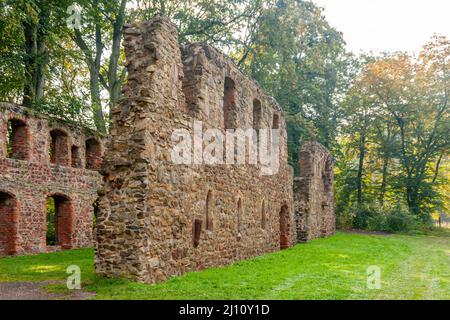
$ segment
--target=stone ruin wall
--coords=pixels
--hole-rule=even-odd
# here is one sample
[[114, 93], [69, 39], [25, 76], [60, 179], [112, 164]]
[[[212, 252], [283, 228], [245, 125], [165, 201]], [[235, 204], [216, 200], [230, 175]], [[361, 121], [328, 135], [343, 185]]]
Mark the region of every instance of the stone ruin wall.
[[[122, 277], [143, 282], [158, 282], [183, 273], [208, 267], [226, 265], [238, 260], [256, 256], [291, 246], [296, 242], [292, 204], [293, 170], [287, 163], [287, 139], [284, 121], [280, 109], [274, 100], [263, 93], [256, 83], [244, 76], [231, 61], [207, 45], [197, 44], [180, 47], [175, 26], [168, 20], [158, 17], [141, 24], [126, 25], [124, 31], [124, 45], [127, 59], [128, 79], [122, 102], [114, 109], [111, 130], [111, 142], [105, 157], [105, 185], [100, 191], [100, 208], [97, 226], [96, 272], [99, 276]], [[225, 125], [240, 128], [251, 128], [253, 124], [254, 99], [262, 108], [257, 127], [270, 129], [274, 124], [281, 129], [280, 166], [278, 174], [271, 176], [260, 176], [260, 167], [255, 165], [240, 165], [236, 166], [176, 165], [171, 162], [171, 149], [176, 144], [170, 140], [173, 130], [183, 128], [191, 132], [195, 120], [203, 120], [203, 132], [208, 128], [220, 128], [224, 133]], [[231, 85], [235, 90], [231, 93], [224, 94], [224, 88]]]
[[317, 142], [307, 142], [302, 145], [299, 156], [300, 176], [294, 179], [294, 207], [297, 230], [296, 230], [298, 242], [304, 242], [316, 238], [329, 236], [335, 234], [335, 213], [333, 185], [334, 181], [333, 176], [333, 158], [327, 149]]
[[[92, 246], [93, 204], [97, 197], [97, 190], [101, 182], [101, 176], [96, 170], [101, 167], [102, 148], [102, 139], [94, 134], [59, 121], [41, 116], [32, 115], [29, 110], [13, 104], [0, 103], [0, 255], [17, 255], [44, 252], [55, 250], [59, 247], [66, 249]], [[47, 247], [46, 238], [46, 208], [47, 198], [52, 196], [58, 200], [59, 242], [57, 247]], [[53, 156], [48, 153], [53, 140]], [[8, 135], [11, 141], [8, 145]], [[86, 145], [89, 149], [86, 155]]]
[[[305, 143], [300, 154], [301, 176], [294, 179], [292, 169], [287, 162], [287, 133], [281, 110], [274, 99], [266, 95], [254, 81], [243, 75], [230, 60], [207, 44], [191, 44], [179, 47], [175, 26], [165, 18], [155, 18], [139, 25], [126, 25], [124, 32], [124, 45], [127, 58], [128, 82], [124, 89], [124, 97], [113, 113], [110, 140], [103, 164], [103, 184], [98, 173], [104, 151], [104, 139], [91, 132], [51, 118], [30, 114], [28, 109], [0, 102], [0, 255], [36, 253], [54, 250], [46, 245], [46, 200], [50, 195], [63, 199], [60, 215], [60, 247], [68, 249], [91, 246], [94, 203], [99, 193], [95, 271], [101, 276], [122, 277], [144, 282], [157, 282], [188, 271], [229, 264], [235, 261], [290, 247], [296, 243], [333, 234], [335, 230], [332, 167], [334, 163], [329, 152], [318, 143]], [[194, 121], [203, 121], [203, 133], [209, 128], [220, 128], [224, 134], [226, 128], [281, 128], [279, 169], [278, 174], [261, 176], [259, 165], [173, 165], [170, 152], [175, 143], [170, 140], [174, 129], [185, 129], [192, 133]], [[7, 148], [8, 122], [14, 127], [12, 151]], [[49, 154], [50, 144], [55, 154]]]

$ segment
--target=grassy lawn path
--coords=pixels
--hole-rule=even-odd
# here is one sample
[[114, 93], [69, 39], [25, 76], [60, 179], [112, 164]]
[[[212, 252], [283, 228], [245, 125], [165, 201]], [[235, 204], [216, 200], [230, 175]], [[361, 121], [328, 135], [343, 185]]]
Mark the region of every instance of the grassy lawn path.
[[[340, 232], [335, 236], [325, 239], [319, 239], [306, 244], [300, 244], [293, 248], [249, 260], [237, 262], [231, 266], [189, 273], [156, 285], [149, 285], [120, 280], [95, 278], [93, 267], [93, 249], [76, 250], [22, 257], [0, 258], [0, 282], [13, 282], [26, 281], [37, 282], [58, 280], [63, 281], [67, 278], [66, 269], [69, 265], [78, 265], [82, 272], [83, 290], [97, 293], [95, 299], [450, 299], [450, 233], [443, 233], [432, 236], [378, 235], [368, 235], [345, 233]], [[369, 266], [380, 266], [382, 286], [381, 290], [368, 290], [367, 285], [367, 270]], [[54, 293], [68, 293], [62, 284], [46, 286]]]
[[396, 271], [389, 274], [387, 279], [383, 283], [383, 289], [369, 296], [375, 299], [388, 299], [392, 298], [416, 300], [445, 299], [450, 299], [450, 238], [444, 237], [429, 236], [427, 237], [406, 237], [412, 250], [411, 255], [400, 264]]

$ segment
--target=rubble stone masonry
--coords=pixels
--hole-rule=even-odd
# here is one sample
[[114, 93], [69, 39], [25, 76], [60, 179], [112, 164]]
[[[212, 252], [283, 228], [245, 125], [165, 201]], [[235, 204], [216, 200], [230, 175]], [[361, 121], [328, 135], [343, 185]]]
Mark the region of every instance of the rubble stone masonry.
[[300, 152], [299, 161], [301, 175], [294, 179], [294, 209], [295, 213], [297, 238], [298, 242], [305, 242], [316, 238], [329, 236], [335, 234], [335, 213], [333, 183], [333, 158], [327, 149], [317, 142], [308, 142], [303, 144]]
[[[100, 174], [91, 167], [86, 168], [86, 158], [102, 159], [102, 139], [88, 130], [80, 129], [57, 120], [31, 114], [30, 110], [9, 103], [0, 103], [0, 255], [18, 255], [51, 251], [61, 248], [66, 249], [92, 246], [93, 207], [101, 179]], [[57, 244], [47, 246], [46, 240], [47, 224], [46, 218], [47, 200], [50, 196], [54, 199], [56, 214], [55, 223]], [[85, 152], [87, 139], [98, 148], [94, 151]]]
[[[124, 99], [113, 112], [111, 142], [105, 157], [105, 186], [100, 192], [100, 209], [98, 221], [98, 245], [96, 257], [96, 270], [98, 274], [111, 277], [124, 277], [143, 282], [157, 282], [188, 271], [229, 264], [234, 261], [259, 255], [293, 245], [295, 241], [292, 205], [292, 186], [293, 172], [287, 163], [287, 149], [285, 125], [279, 107], [274, 100], [263, 93], [256, 83], [242, 74], [231, 61], [206, 44], [193, 44], [180, 47], [175, 26], [167, 19], [158, 17], [141, 24], [127, 25], [124, 31], [124, 44], [127, 60], [128, 82], [124, 89]], [[194, 120], [203, 121], [203, 131], [209, 128], [217, 128], [225, 132], [225, 128], [252, 128], [255, 105], [260, 128], [272, 128], [273, 124], [281, 129], [280, 166], [278, 175], [262, 176], [258, 165], [179, 165], [172, 162], [171, 151], [175, 144], [171, 138], [174, 129], [185, 129], [193, 133]]]
[[[333, 188], [333, 158], [326, 148], [315, 142], [304, 143], [300, 155], [300, 176], [294, 179], [293, 170], [288, 164], [286, 124], [281, 109], [275, 100], [263, 92], [257, 83], [243, 74], [230, 59], [205, 43], [179, 45], [176, 27], [166, 18], [156, 17], [149, 21], [124, 26], [124, 44], [128, 77], [121, 100], [112, 111], [109, 143], [91, 131], [40, 115], [16, 105], [0, 102], [0, 255], [25, 254], [91, 246], [93, 218], [96, 213], [95, 269], [99, 276], [122, 277], [141, 282], [154, 283], [190, 271], [229, 264], [236, 261], [291, 247], [297, 243], [333, 234], [335, 230]], [[173, 161], [173, 149], [183, 141], [173, 136], [174, 132], [182, 129], [190, 135], [185, 145], [206, 150], [217, 136], [206, 138], [213, 128], [225, 137], [233, 129], [253, 130], [276, 129], [280, 134], [275, 150], [278, 154], [278, 169], [272, 174], [265, 173], [260, 163], [251, 163], [248, 155], [245, 164], [214, 164], [202, 162], [202, 154], [192, 154], [192, 163], [178, 164]], [[46, 210], [49, 197], [54, 205], [56, 214], [55, 233], [56, 244], [48, 243]], [[215, 149], [213, 153], [237, 158], [230, 146], [224, 143], [222, 148]], [[275, 131], [270, 131], [269, 141], [276, 141]], [[199, 130], [202, 140], [196, 140], [195, 135]]]
[[[166, 18], [156, 17], [149, 21], [125, 25], [123, 43], [127, 59], [128, 81], [123, 90], [123, 98], [112, 113], [111, 138], [104, 160], [104, 185], [100, 191], [95, 268], [98, 275], [110, 277], [122, 277], [141, 282], [154, 283], [189, 271], [230, 264], [235, 261], [290, 247], [297, 242], [297, 228], [295, 224], [293, 193], [293, 170], [288, 164], [286, 125], [280, 108], [274, 99], [265, 94], [255, 82], [240, 72], [231, 60], [207, 44], [199, 43], [180, 46], [175, 26]], [[203, 134], [210, 128], [220, 129], [224, 136], [227, 129], [280, 129], [279, 170], [275, 175], [261, 175], [261, 166], [257, 164], [233, 165], [175, 164], [170, 154], [178, 141], [172, 139], [173, 130], [184, 129], [193, 136], [196, 121], [201, 121]], [[313, 212], [319, 216], [322, 211]]]

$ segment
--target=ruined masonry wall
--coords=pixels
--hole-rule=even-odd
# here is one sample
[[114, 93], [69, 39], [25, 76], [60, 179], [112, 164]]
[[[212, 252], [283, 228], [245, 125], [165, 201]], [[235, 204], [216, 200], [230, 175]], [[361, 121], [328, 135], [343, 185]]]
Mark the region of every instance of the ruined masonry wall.
[[327, 149], [317, 142], [307, 142], [302, 145], [299, 157], [299, 162], [301, 174], [294, 179], [294, 207], [297, 230], [297, 240], [300, 242], [308, 241], [316, 238], [329, 236], [335, 234], [335, 212], [333, 186], [334, 181], [333, 174], [333, 160], [332, 156]]
[[[175, 26], [164, 18], [158, 17], [138, 25], [126, 25], [124, 31], [124, 44], [127, 60], [128, 82], [123, 91], [124, 99], [113, 111], [110, 145], [104, 159], [105, 185], [100, 191], [100, 208], [97, 223], [98, 245], [95, 264], [97, 274], [110, 277], [124, 277], [134, 280], [151, 283], [190, 271], [212, 266], [226, 265], [238, 260], [256, 256], [293, 245], [296, 241], [292, 203], [293, 170], [287, 163], [287, 137], [283, 118], [276, 102], [261, 91], [257, 84], [243, 75], [232, 62], [209, 46], [198, 44], [180, 47]], [[225, 130], [224, 113], [224, 83], [227, 76], [236, 84], [235, 93], [227, 98], [234, 106], [231, 116], [237, 127], [251, 128], [253, 124], [253, 102], [257, 98], [262, 108], [259, 128], [271, 128], [276, 121], [281, 130], [280, 167], [278, 174], [271, 176], [260, 176], [260, 168], [255, 165], [225, 166], [189, 165], [175, 165], [171, 160], [172, 141], [171, 136], [174, 129], [192, 130], [194, 120], [203, 120], [203, 129], [218, 128]]]
[[[46, 243], [46, 202], [48, 196], [63, 196], [68, 200], [67, 215], [63, 212], [59, 213], [67, 220], [61, 220], [60, 230], [64, 233], [64, 248], [75, 248], [92, 246], [92, 238], [93, 204], [97, 197], [97, 189], [101, 181], [100, 175], [97, 171], [85, 169], [85, 160], [84, 146], [87, 138], [96, 138], [101, 145], [101, 138], [95, 136], [87, 131], [78, 129], [67, 124], [40, 116], [33, 116], [24, 108], [6, 103], [0, 103], [0, 228], [8, 229], [0, 237], [0, 255], [23, 254], [44, 252], [48, 250]], [[66, 150], [54, 161], [67, 161], [65, 165], [53, 164], [50, 159], [49, 152], [51, 140], [50, 131], [56, 129], [68, 135], [58, 143], [60, 149], [66, 144]], [[8, 123], [11, 119], [26, 125], [15, 137], [16, 154], [10, 156], [7, 149]], [[71, 168], [72, 147], [77, 147], [77, 160], [79, 168]], [[26, 156], [20, 154], [24, 149]]]

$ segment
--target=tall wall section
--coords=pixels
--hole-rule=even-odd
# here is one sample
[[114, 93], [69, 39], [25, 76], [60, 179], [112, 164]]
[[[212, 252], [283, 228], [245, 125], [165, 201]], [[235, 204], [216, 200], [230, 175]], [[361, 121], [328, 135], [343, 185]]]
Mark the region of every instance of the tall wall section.
[[[243, 75], [231, 61], [208, 45], [194, 44], [180, 47], [175, 26], [165, 18], [158, 17], [140, 24], [126, 25], [124, 31], [124, 45], [127, 59], [128, 81], [124, 89], [124, 98], [113, 112], [110, 144], [104, 160], [104, 186], [100, 191], [96, 259], [96, 274], [111, 277], [123, 277], [143, 282], [153, 283], [190, 271], [212, 266], [226, 265], [235, 261], [286, 248], [296, 243], [292, 195], [293, 172], [287, 161], [287, 138], [284, 119], [276, 102], [264, 93], [255, 82]], [[193, 136], [196, 121], [200, 121], [203, 135], [210, 128], [218, 128], [224, 135], [227, 128], [279, 128], [281, 132], [279, 152], [279, 169], [275, 175], [261, 175], [260, 164], [230, 165], [176, 164], [171, 159], [172, 151], [179, 141], [174, 141], [171, 136], [175, 129], [184, 129]]]
[[333, 183], [334, 183], [333, 170], [333, 158], [329, 151], [323, 146], [316, 142], [307, 142], [302, 145], [299, 156], [300, 176], [294, 179], [294, 207], [296, 224], [297, 228], [296, 233], [298, 242], [303, 242], [311, 240], [315, 238], [326, 237], [335, 234], [335, 213]]

